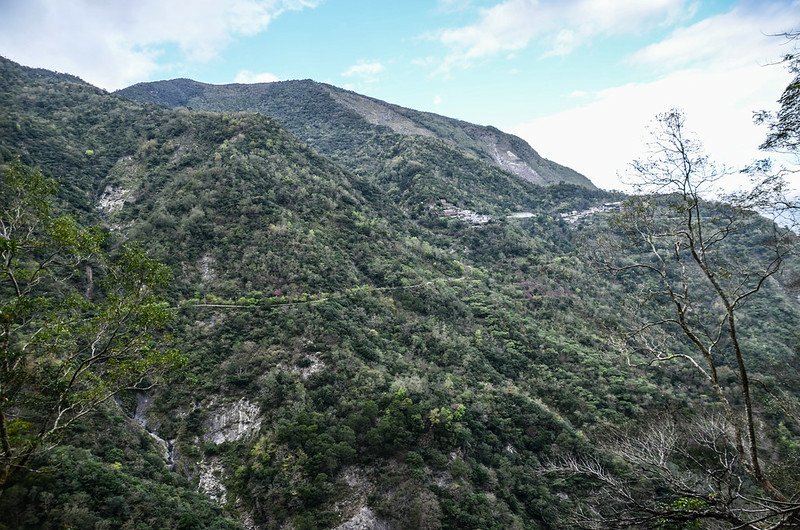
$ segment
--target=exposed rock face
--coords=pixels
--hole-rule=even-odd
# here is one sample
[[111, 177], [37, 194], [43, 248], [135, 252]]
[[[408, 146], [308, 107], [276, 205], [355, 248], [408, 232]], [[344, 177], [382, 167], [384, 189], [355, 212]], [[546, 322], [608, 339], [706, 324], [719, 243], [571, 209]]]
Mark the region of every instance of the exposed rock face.
[[438, 138], [455, 147], [471, 144], [474, 154], [491, 160], [493, 164], [526, 180], [539, 184], [549, 183], [551, 179], [544, 177], [532, 167], [532, 160], [539, 157], [528, 146], [527, 161], [512, 150], [508, 135], [492, 128], [486, 128], [443, 117], [428, 114], [429, 120], [440, 123], [439, 132], [430, 129], [423, 124], [401, 113], [405, 112], [419, 117], [419, 113], [351, 92], [323, 85], [335, 100], [359, 114], [369, 123], [388, 127], [398, 134], [425, 136]]
[[308, 364], [299, 368], [298, 371], [300, 375], [304, 380], [315, 374], [321, 372], [325, 368], [325, 364], [319, 357], [319, 352], [315, 352], [317, 353], [307, 355], [306, 360]]
[[338, 102], [360, 114], [366, 121], [372, 124], [389, 127], [398, 134], [427, 136], [436, 136], [433, 132], [417, 124], [394, 110], [391, 105], [351, 92], [333, 89], [333, 87], [325, 87], [330, 95]]
[[351, 530], [386, 529], [390, 528], [388, 523], [379, 519], [367, 505], [367, 500], [374, 491], [374, 485], [368, 477], [364, 469], [356, 466], [350, 466], [343, 470], [340, 478], [343, 483], [342, 488], [342, 498], [333, 506], [336, 513], [345, 515], [352, 514], [350, 518], [333, 530]]
[[224, 469], [218, 458], [214, 457], [199, 462], [199, 481], [198, 488], [210, 498], [221, 504], [225, 503], [227, 499], [227, 491], [222, 481], [224, 474]]
[[138, 392], [136, 395], [136, 408], [134, 412], [133, 419], [143, 427], [146, 429], [148, 424], [147, 413], [151, 406], [152, 402], [151, 395], [147, 392]]
[[363, 506], [352, 518], [334, 529], [335, 530], [389, 530], [389, 525], [385, 522], [379, 519], [368, 506]]
[[241, 516], [240, 521], [244, 527], [248, 530], [257, 530], [260, 528], [256, 524], [253, 517], [251, 513], [245, 513]]
[[[330, 135], [336, 135], [337, 143], [354, 141], [353, 132], [364, 132], [341, 126], [330, 118], [334, 115], [357, 115], [370, 125], [389, 128], [394, 134], [438, 139], [461, 152], [479, 159], [536, 184], [548, 185], [563, 182], [575, 184], [591, 189], [596, 188], [585, 176], [542, 157], [522, 139], [489, 126], [482, 126], [435, 114], [408, 109], [333, 86], [308, 80], [288, 81], [249, 85], [211, 85], [184, 79], [136, 84], [117, 93], [134, 100], [176, 107], [188, 107], [211, 111], [260, 112], [276, 119], [297, 136], [304, 139], [324, 154], [330, 154]], [[309, 134], [309, 130], [327, 131], [322, 135]], [[322, 114], [320, 105], [326, 105]]]
[[236, 402], [218, 408], [204, 425], [204, 440], [217, 444], [239, 440], [257, 432], [261, 425], [260, 408], [243, 397]]
[[106, 187], [98, 201], [97, 207], [103, 214], [107, 215], [121, 210], [131, 192], [132, 191], [119, 186], [110, 185]]
[[492, 158], [497, 166], [510, 172], [528, 181], [536, 183], [540, 183], [545, 181], [539, 173], [526, 162], [523, 160], [512, 151], [507, 149], [503, 150], [499, 149], [496, 143], [492, 146]]
[[204, 255], [199, 261], [200, 272], [202, 281], [206, 282], [216, 280], [216, 262], [214, 258], [209, 255]]
[[138, 392], [136, 396], [137, 400], [136, 408], [134, 412], [133, 418], [148, 434], [162, 450], [162, 455], [166, 463], [170, 470], [174, 469], [174, 446], [175, 440], [168, 441], [160, 437], [156, 431], [156, 427], [150, 426], [147, 417], [147, 413], [151, 406], [152, 402], [152, 396], [147, 392]]
[[[259, 406], [242, 397], [237, 401], [218, 406], [212, 401], [207, 405], [211, 413], [204, 425], [203, 441], [217, 444], [236, 441], [257, 433], [261, 425], [261, 411]], [[198, 489], [212, 499], [221, 504], [225, 504], [227, 500], [227, 492], [224, 482], [226, 472], [219, 457], [205, 457], [198, 464]], [[249, 528], [257, 528], [251, 517], [245, 526]]]

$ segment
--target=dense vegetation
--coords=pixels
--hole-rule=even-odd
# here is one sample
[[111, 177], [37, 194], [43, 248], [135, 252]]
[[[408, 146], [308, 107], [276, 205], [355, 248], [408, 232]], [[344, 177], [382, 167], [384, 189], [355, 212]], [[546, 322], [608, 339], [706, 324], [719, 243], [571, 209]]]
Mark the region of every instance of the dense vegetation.
[[[171, 330], [188, 362], [148, 395], [125, 395], [73, 430], [63, 446], [42, 461], [44, 472], [26, 475], [0, 496], [0, 521], [9, 527], [227, 528], [245, 520], [264, 528], [334, 528], [367, 506], [379, 519], [399, 528], [559, 528], [594, 484], [584, 479], [545, 473], [548, 464], [568, 452], [603, 456], [598, 443], [624, 427], [634, 428], [653, 417], [687, 418], [716, 406], [699, 376], [681, 365], [638, 366], [619, 354], [618, 341], [638, 319], [659, 309], [625, 303], [642, 286], [639, 279], [604, 274], [586, 255], [599, 234], [609, 232], [607, 211], [570, 224], [558, 214], [622, 199], [617, 195], [568, 184], [542, 187], [519, 178], [440, 138], [397, 133], [367, 123], [314, 83], [282, 84], [259, 96], [266, 107], [236, 106], [254, 88], [234, 86], [223, 110], [272, 110], [277, 121], [262, 114], [172, 110], [111, 95], [68, 77], [31, 70], [0, 59], [0, 163], [20, 158], [60, 182], [59, 205], [87, 224], [104, 224], [115, 242], [135, 240], [171, 268], [174, 278], [167, 295], [175, 314]], [[794, 293], [778, 279], [752, 300], [743, 318], [756, 376], [796, 392], [800, 315]], [[796, 424], [783, 423], [779, 401], [762, 400], [759, 416], [781, 426], [769, 447], [777, 455], [797, 454], [800, 442]], [[755, 228], [730, 243], [730, 252], [746, 254], [758, 246], [761, 232]], [[160, 91], [156, 102], [196, 107], [188, 80], [174, 98]], [[484, 225], [446, 213], [450, 206], [492, 216]], [[291, 107], [307, 112], [304, 133], [300, 116], [286, 120]], [[148, 431], [168, 443], [166, 458]], [[191, 491], [199, 485], [223, 506]], [[507, 218], [511, 212], [528, 212], [526, 219]]]
[[476, 158], [482, 162], [482, 172], [493, 173], [488, 166], [505, 170], [536, 184], [570, 183], [594, 190], [594, 186], [587, 178], [573, 170], [543, 158], [521, 139], [490, 127], [480, 126], [429, 113], [425, 113], [393, 105], [329, 85], [306, 80], [247, 85], [210, 85], [186, 79], [143, 83], [121, 90], [116, 93], [136, 101], [156, 103], [165, 106], [224, 112], [257, 112], [273, 117], [297, 137], [321, 152], [338, 160], [352, 170], [378, 176], [384, 169], [378, 164], [393, 161], [398, 157], [414, 160], [413, 155], [405, 151], [422, 138], [436, 139], [439, 151], [447, 151], [447, 156], [457, 158], [460, 164]]

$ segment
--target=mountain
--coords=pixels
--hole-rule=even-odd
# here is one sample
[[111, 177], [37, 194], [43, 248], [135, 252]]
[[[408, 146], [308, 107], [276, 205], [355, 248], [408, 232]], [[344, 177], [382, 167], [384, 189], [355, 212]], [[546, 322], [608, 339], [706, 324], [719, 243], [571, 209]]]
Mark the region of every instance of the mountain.
[[476, 125], [438, 115], [405, 108], [326, 84], [308, 80], [253, 84], [210, 85], [186, 79], [135, 84], [116, 93], [135, 101], [150, 102], [169, 107], [186, 107], [200, 110], [257, 112], [273, 117], [294, 134], [324, 154], [359, 160], [349, 152], [362, 148], [368, 137], [398, 135], [407, 137], [437, 139], [466, 156], [470, 156], [536, 184], [542, 185], [563, 183], [574, 184], [593, 189], [593, 184], [584, 176], [568, 168], [543, 158], [522, 139], [490, 127]]
[[[538, 185], [498, 165], [492, 146], [512, 152], [539, 176], [570, 172], [536, 157], [520, 140], [491, 129], [396, 107], [311, 81], [217, 87], [186, 80], [157, 83], [160, 106], [133, 100], [150, 89], [145, 83], [112, 95], [70, 77], [49, 76], [0, 58], [0, 165], [19, 157], [60, 182], [59, 209], [109, 231], [112, 242], [135, 241], [171, 268], [174, 278], [167, 295], [176, 318], [169, 330], [188, 362], [151, 391], [123, 395], [76, 428], [36, 473], [26, 474], [0, 497], [0, 524], [8, 528], [560, 528], [597, 489], [594, 482], [546, 473], [547, 465], [565, 454], [583, 454], [624, 467], [601, 449], [617, 428], [637, 429], [656, 416], [692, 417], [694, 411], [713, 407], [702, 378], [684, 366], [630, 362], [619, 344], [642, 317], [659, 314], [659, 304], [631, 305], [631, 296], [652, 287], [651, 283], [611, 276], [591, 262], [591, 243], [620, 229], [608, 221], [622, 196], [575, 184]], [[794, 293], [777, 279], [749, 306], [745, 318], [755, 377], [796, 390], [800, 315]], [[745, 259], [770, 227], [755, 219], [751, 230], [738, 237], [729, 255]], [[786, 426], [772, 450], [789, 452], [798, 435]], [[681, 353], [689, 347], [678, 332], [664, 337]], [[777, 404], [758, 411], [765, 422], [777, 423]], [[735, 378], [728, 365], [720, 377]], [[621, 258], [639, 258], [633, 249]]]

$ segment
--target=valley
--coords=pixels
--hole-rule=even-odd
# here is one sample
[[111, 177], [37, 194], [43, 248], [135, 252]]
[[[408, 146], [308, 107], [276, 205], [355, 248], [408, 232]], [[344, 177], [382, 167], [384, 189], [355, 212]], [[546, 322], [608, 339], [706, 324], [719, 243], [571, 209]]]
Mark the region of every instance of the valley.
[[[640, 471], [650, 460], [620, 457], [625, 444], [651, 428], [675, 424], [671, 444], [692, 436], [691, 426], [726, 415], [725, 399], [736, 405], [737, 362], [727, 341], [711, 354], [723, 399], [711, 391], [706, 377], [689, 362], [655, 362], [647, 349], [630, 341], [632, 332], [669, 319], [671, 303], [656, 277], [613, 272], [608, 265], [656, 264], [647, 247], [624, 244], [632, 213], [644, 211], [656, 220], [659, 209], [618, 192], [601, 190], [576, 171], [546, 159], [522, 139], [496, 129], [401, 107], [312, 80], [214, 86], [185, 79], [137, 84], [111, 94], [71, 76], [30, 68], [0, 57], [0, 165], [19, 162], [58, 182], [53, 209], [103, 233], [108, 254], [134, 242], [168, 269], [172, 280], [158, 292], [171, 319], [158, 330], [159, 347], [176, 349], [182, 362], [148, 376], [137, 390], [122, 390], [68, 429], [54, 449], [37, 456], [38, 473], [19, 473], [0, 496], [0, 528], [193, 528], [226, 529], [563, 528], [578, 525], [587, 505], [625, 514], [620, 498], [604, 496], [603, 481], [630, 484], [637, 503], [702, 512], [668, 487], [666, 480]], [[784, 266], [736, 314], [757, 401], [755, 408], [771, 479], [788, 491], [798, 491], [797, 464], [800, 428], [785, 411], [799, 396], [800, 314], [796, 258], [787, 252]], [[745, 227], [718, 241], [712, 262], [736, 271], [769, 256], [773, 223], [754, 213], [704, 201], [702, 212], [715, 222], [733, 217]], [[720, 306], [699, 272], [686, 276], [695, 296], [688, 321], [720, 325], [708, 309]], [[676, 324], [647, 339], [676, 356], [693, 356], [693, 340]], [[72, 277], [38, 294], [86, 297], [92, 278], [79, 266]], [[693, 487], [706, 484], [687, 458], [667, 466]], [[564, 470], [585, 462], [598, 464], [596, 476]], [[98, 272], [95, 300], [107, 298], [108, 278]], [[761, 494], [760, 485], [748, 477], [745, 490]], [[3, 283], [4, 300], [12, 299], [12, 288]]]

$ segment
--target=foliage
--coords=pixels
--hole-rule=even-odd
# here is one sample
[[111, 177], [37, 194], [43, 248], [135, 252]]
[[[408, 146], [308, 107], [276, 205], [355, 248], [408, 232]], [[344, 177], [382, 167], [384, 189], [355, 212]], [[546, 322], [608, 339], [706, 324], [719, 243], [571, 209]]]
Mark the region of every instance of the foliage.
[[165, 286], [170, 272], [135, 247], [123, 248], [112, 261], [101, 249], [103, 237], [100, 231], [82, 228], [70, 216], [54, 216], [50, 203], [56, 183], [17, 161], [3, 169], [0, 191], [0, 301], [0, 439], [2, 443], [0, 490], [8, 486], [15, 473], [28, 467], [37, 452], [50, 450], [58, 441], [64, 430], [123, 389], [148, 387], [150, 374], [176, 365], [179, 359], [175, 351], [164, 349], [155, 333], [170, 320], [169, 309], [151, 290]]
[[39, 473], [29, 475], [6, 490], [0, 499], [0, 529], [108, 528], [134, 529], [175, 529], [184, 530], [197, 529], [232, 530], [241, 528], [238, 524], [223, 515], [221, 509], [190, 489], [188, 484], [179, 481], [161, 482], [137, 476], [119, 462], [105, 463], [86, 451], [62, 446], [38, 462]]
[[[621, 237], [610, 237], [603, 261], [612, 271], [642, 285], [634, 304], [656, 303], [657, 310], [641, 313], [620, 348], [627, 355], [648, 364], [682, 362], [697, 373], [714, 399], [712, 410], [721, 410], [721, 419], [701, 422], [686, 436], [694, 446], [693, 452], [682, 450], [678, 435], [666, 427], [641, 437], [625, 436], [615, 443], [623, 460], [651, 475], [675, 499], [667, 510], [657, 508], [652, 498], [640, 498], [609, 473], [585, 461], [571, 463], [564, 467], [600, 477], [614, 493], [623, 511], [610, 516], [612, 521], [624, 521], [628, 524], [645, 524], [657, 515], [665, 520], [709, 519], [741, 525], [787, 524], [797, 518], [800, 508], [794, 501], [796, 484], [791, 480], [779, 485], [771, 477], [779, 475], [778, 469], [791, 467], [793, 462], [764, 457], [766, 440], [775, 438], [758, 418], [759, 404], [753, 384], [753, 353], [748, 349], [745, 307], [758, 298], [768, 281], [779, 273], [796, 246], [796, 234], [775, 224], [768, 225], [744, 204], [712, 204], [702, 198], [723, 175], [704, 155], [699, 144], [686, 132], [684, 115], [674, 110], [658, 117], [648, 159], [632, 164], [643, 190], [649, 193], [630, 198], [616, 221]], [[758, 234], [757, 224], [762, 224], [761, 232], [747, 255], [732, 255], [726, 246]], [[672, 510], [683, 494], [702, 503], [680, 503], [680, 512]]]
[[[784, 150], [797, 153], [800, 142], [800, 55], [794, 51], [785, 55], [782, 62], [786, 65], [790, 73], [794, 76], [778, 101], [781, 106], [775, 115], [763, 111], [756, 114], [756, 121], [760, 123], [766, 122], [769, 126], [769, 131], [766, 139], [760, 148], [770, 150]], [[799, 34], [795, 31], [781, 35], [790, 42], [795, 41]]]
[[[513, 153], [512, 162], [527, 164], [533, 170], [526, 173], [528, 179], [541, 184], [557, 184], [561, 182], [594, 189], [588, 179], [573, 170], [542, 158], [524, 140], [491, 127], [484, 127], [441, 116], [408, 109], [369, 98], [328, 85], [307, 80], [247, 85], [209, 85], [185, 79], [136, 84], [117, 93], [135, 101], [155, 103], [170, 107], [183, 107], [221, 112], [257, 112], [273, 117], [298, 138], [357, 172], [379, 176], [382, 166], [401, 157], [407, 160], [416, 160], [408, 148], [424, 137], [435, 142], [438, 149], [463, 162], [478, 162], [483, 172], [491, 172], [508, 184], [513, 185], [517, 178], [508, 179], [510, 165], [500, 161], [500, 154]], [[456, 164], [456, 170], [464, 170]]]
[[[168, 102], [207, 110], [174, 110], [132, 102], [63, 78], [39, 78], [27, 69], [1, 61], [0, 157], [16, 151], [59, 179], [58, 211], [70, 211], [87, 223], [103, 222], [120, 238], [140, 241], [174, 273], [166, 295], [175, 316], [169, 327], [189, 361], [152, 391], [127, 394], [69, 432], [63, 444], [84, 451], [159, 491], [180, 491], [188, 480], [195, 488], [212, 468], [226, 492], [224, 509], [266, 528], [337, 526], [367, 505], [381, 521], [400, 527], [558, 528], [595, 489], [593, 483], [544, 474], [544, 464], [565, 451], [595, 455], [611, 425], [635, 430], [650, 415], [667, 411], [679, 416], [709, 405], [701, 378], [679, 365], [648, 369], [619, 361], [616, 339], [643, 316], [660, 310], [655, 302], [636, 307], [626, 303], [643, 285], [637, 279], [601, 276], [582, 253], [582, 243], [612, 232], [606, 212], [570, 224], [558, 214], [623, 199], [620, 195], [565, 184], [542, 188], [512, 176], [440, 138], [396, 134], [337, 104], [325, 86], [304, 83], [227, 87], [222, 97], [200, 101], [205, 87], [186, 80], [167, 83], [178, 92], [157, 92]], [[795, 397], [799, 313], [780, 276], [741, 313], [754, 374], [779, 396]], [[750, 256], [768, 226], [753, 217], [752, 228], [723, 243], [730, 255]], [[440, 199], [493, 218], [479, 226], [445, 214]], [[788, 458], [799, 438], [795, 424], [786, 421], [774, 448]], [[783, 400], [776, 399], [759, 412], [765, 423], [779, 425]], [[424, 126], [458, 135], [453, 121], [417, 116]], [[173, 449], [168, 457], [130, 416], [134, 414]], [[135, 506], [139, 491], [132, 487], [115, 494]], [[132, 510], [129, 525], [142, 520], [145, 511]], [[239, 422], [241, 409], [261, 422]], [[529, 212], [527, 219], [507, 219], [510, 212]], [[232, 112], [247, 107], [270, 115]], [[55, 494], [59, 485], [44, 483], [41, 488]], [[471, 142], [467, 134], [449, 139]]]

